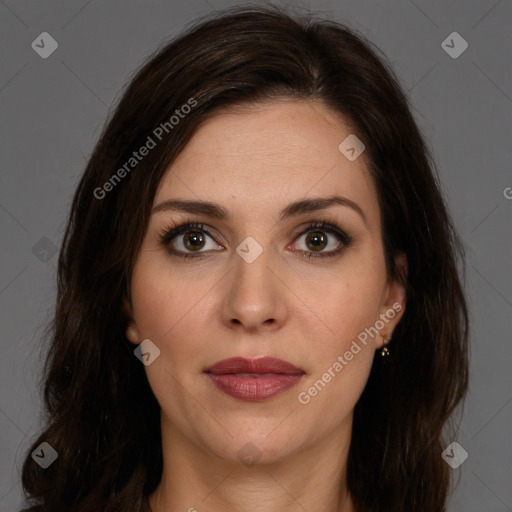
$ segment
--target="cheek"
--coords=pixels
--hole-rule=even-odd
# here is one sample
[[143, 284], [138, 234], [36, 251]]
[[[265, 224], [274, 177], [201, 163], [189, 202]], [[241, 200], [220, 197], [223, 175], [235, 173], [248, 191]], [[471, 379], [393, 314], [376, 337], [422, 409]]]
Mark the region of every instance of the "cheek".
[[332, 358], [333, 354], [346, 349], [353, 339], [374, 325], [378, 317], [386, 281], [384, 261], [377, 256], [365, 258], [359, 253], [357, 257], [345, 258], [336, 270], [317, 274], [314, 279], [307, 283], [302, 279], [296, 283], [297, 295], [304, 298], [304, 305], [300, 306], [304, 315], [302, 321], [304, 329], [315, 335], [317, 350], [314, 355], [325, 362], [327, 356]]
[[[331, 409], [332, 414], [323, 416], [327, 426], [333, 427], [353, 409], [367, 382], [375, 354], [375, 324], [379, 317], [382, 294], [386, 279], [384, 261], [376, 257], [346, 259], [345, 264], [337, 273], [326, 276], [318, 276], [314, 286], [309, 288], [308, 308], [315, 313], [302, 322], [305, 334], [304, 339], [309, 341], [304, 353], [308, 358], [314, 370], [299, 391], [298, 400], [307, 413]], [[314, 339], [314, 346], [310, 343]]]
[[203, 272], [190, 272], [175, 264], [161, 250], [157, 253], [149, 249], [142, 252], [140, 258], [134, 268], [132, 278], [132, 300], [139, 328], [156, 337], [161, 338], [182, 321], [188, 319], [193, 310], [200, 302], [208, 286]]
[[[330, 390], [326, 395], [334, 394], [352, 403], [362, 390], [367, 379], [375, 352], [374, 338], [369, 328], [375, 325], [379, 303], [378, 295], [372, 286], [364, 286], [352, 287], [348, 285], [331, 290], [330, 298], [328, 302], [324, 300], [318, 304], [324, 304], [321, 314], [322, 323], [317, 321], [318, 329], [316, 336], [312, 336], [312, 327], [305, 326], [305, 332], [309, 331], [306, 339], [315, 339], [314, 349], [309, 348], [309, 358], [315, 370], [310, 381], [323, 380], [317, 387], [322, 390], [325, 383]], [[320, 330], [323, 334], [319, 335]]]
[[317, 416], [322, 417], [323, 429], [328, 430], [337, 428], [342, 420], [350, 414], [361, 395], [369, 377], [375, 353], [375, 338], [368, 334], [368, 329], [376, 324], [380, 297], [378, 289], [371, 280], [357, 280], [357, 287], [355, 282], [347, 282], [339, 286], [331, 286], [329, 300], [318, 299], [317, 307], [322, 306], [320, 315], [322, 322], [316, 321], [318, 328], [317, 336], [312, 335], [312, 325], [305, 327], [307, 340], [315, 339], [315, 343], [304, 349], [313, 370], [297, 393], [297, 401], [306, 416], [313, 418]]
[[199, 325], [199, 320], [203, 321], [207, 317], [208, 299], [204, 292], [210, 288], [202, 279], [191, 282], [175, 271], [171, 272], [168, 267], [164, 267], [148, 259], [142, 259], [134, 269], [132, 279], [132, 299], [138, 330], [142, 339], [150, 338], [160, 349], [163, 356], [171, 356], [167, 362], [170, 366], [176, 359], [176, 355], [182, 354], [191, 357], [199, 353], [199, 347], [194, 348], [193, 344], [186, 342], [197, 337], [193, 334], [197, 329], [204, 328]]

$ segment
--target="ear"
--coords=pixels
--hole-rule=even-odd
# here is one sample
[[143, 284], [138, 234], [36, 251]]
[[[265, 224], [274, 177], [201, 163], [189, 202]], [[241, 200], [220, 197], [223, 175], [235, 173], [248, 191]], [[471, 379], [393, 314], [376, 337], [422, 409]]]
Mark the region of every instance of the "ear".
[[403, 316], [406, 305], [406, 295], [405, 284], [407, 276], [407, 258], [404, 253], [400, 253], [395, 259], [395, 265], [397, 278], [389, 281], [385, 289], [383, 297], [384, 298], [380, 313], [380, 320], [385, 324], [383, 328], [380, 332], [381, 336], [381, 340], [376, 340], [377, 348], [383, 347], [383, 340], [382, 336], [385, 335], [387, 339], [391, 339], [395, 328]]
[[141, 339], [137, 324], [134, 317], [132, 306], [128, 298], [124, 297], [123, 300], [123, 310], [129, 319], [125, 334], [128, 340], [129, 341], [134, 344], [139, 344], [141, 341]]

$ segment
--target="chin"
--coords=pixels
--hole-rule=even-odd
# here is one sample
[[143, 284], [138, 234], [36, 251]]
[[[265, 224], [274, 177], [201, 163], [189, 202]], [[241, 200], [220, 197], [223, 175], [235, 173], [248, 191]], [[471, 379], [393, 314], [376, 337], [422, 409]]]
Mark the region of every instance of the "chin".
[[296, 424], [292, 421], [285, 427], [283, 420], [287, 415], [282, 415], [278, 418], [247, 418], [239, 419], [236, 424], [228, 422], [223, 424], [225, 429], [218, 431], [218, 436], [212, 437], [212, 432], [203, 432], [201, 444], [205, 445], [218, 457], [229, 463], [240, 463], [250, 466], [256, 463], [261, 464], [269, 464], [281, 462], [302, 449], [306, 449], [311, 439], [304, 435], [304, 429], [298, 430]]

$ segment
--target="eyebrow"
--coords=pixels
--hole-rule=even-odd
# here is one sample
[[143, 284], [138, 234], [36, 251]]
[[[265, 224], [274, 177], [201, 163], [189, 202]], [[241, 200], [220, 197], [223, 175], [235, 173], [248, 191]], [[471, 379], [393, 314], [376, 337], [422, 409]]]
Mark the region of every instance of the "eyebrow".
[[[289, 204], [280, 212], [279, 221], [285, 220], [291, 217], [298, 216], [302, 214], [326, 209], [336, 205], [347, 207], [358, 213], [366, 224], [367, 220], [363, 210], [354, 202], [349, 199], [339, 195], [336, 195], [324, 198], [319, 198], [303, 199]], [[230, 219], [229, 211], [222, 206], [212, 202], [204, 201], [173, 199], [168, 199], [153, 207], [151, 214], [153, 214], [164, 211], [180, 211], [192, 214], [202, 215], [222, 220]]]

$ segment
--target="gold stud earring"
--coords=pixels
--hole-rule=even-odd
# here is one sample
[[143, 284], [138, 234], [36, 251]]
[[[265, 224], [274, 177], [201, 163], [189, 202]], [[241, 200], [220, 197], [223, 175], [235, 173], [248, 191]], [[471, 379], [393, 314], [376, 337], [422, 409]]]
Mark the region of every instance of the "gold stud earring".
[[383, 339], [383, 346], [381, 350], [381, 356], [386, 357], [390, 355], [390, 350], [385, 346], [388, 345], [391, 340], [391, 336], [389, 339], [386, 334], [382, 334], [384, 335], [381, 335]]
[[126, 331], [126, 336], [127, 340], [131, 343], [138, 343], [138, 336], [136, 331], [134, 327], [133, 326], [129, 326]]

